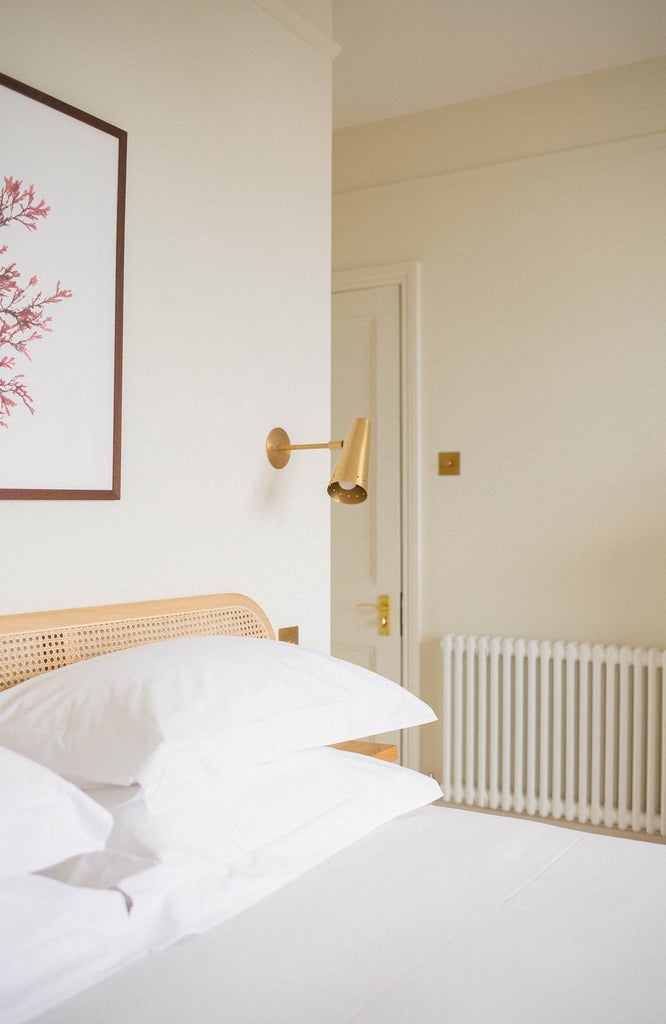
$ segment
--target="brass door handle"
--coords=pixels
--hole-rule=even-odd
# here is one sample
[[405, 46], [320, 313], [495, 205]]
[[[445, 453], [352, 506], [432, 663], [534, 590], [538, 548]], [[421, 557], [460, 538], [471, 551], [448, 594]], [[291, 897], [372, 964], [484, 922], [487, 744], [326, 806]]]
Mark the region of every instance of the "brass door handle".
[[378, 603], [360, 603], [355, 607], [369, 607], [377, 609], [379, 614], [379, 620], [378, 633], [382, 636], [390, 636], [390, 597], [386, 594], [381, 594], [378, 599]]

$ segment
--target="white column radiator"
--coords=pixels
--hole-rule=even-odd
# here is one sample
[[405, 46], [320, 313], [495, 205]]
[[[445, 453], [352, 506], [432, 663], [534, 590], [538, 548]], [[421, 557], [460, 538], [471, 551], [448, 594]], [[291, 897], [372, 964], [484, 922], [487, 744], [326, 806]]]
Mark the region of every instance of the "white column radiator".
[[446, 802], [622, 830], [666, 836], [666, 651], [649, 649], [503, 638], [446, 635], [441, 641], [443, 661], [443, 744], [442, 789]]

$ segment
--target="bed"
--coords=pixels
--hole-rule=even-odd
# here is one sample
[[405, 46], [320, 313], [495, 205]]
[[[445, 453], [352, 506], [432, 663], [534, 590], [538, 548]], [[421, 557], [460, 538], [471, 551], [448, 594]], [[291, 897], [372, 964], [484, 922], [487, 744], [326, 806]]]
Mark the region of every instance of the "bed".
[[329, 744], [432, 720], [432, 712], [406, 692], [356, 667], [275, 641], [269, 620], [255, 603], [236, 594], [0, 619], [0, 806], [0, 1023], [117, 1024], [130, 1020], [148, 1024], [449, 1024], [626, 1021], [653, 1024], [666, 1020], [666, 849], [661, 845], [437, 806], [437, 783], [403, 767], [332, 748]]

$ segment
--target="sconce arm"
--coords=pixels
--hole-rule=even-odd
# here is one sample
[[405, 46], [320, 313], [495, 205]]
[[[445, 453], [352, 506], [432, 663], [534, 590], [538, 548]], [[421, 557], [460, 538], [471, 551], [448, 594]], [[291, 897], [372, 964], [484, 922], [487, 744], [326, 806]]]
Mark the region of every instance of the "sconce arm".
[[329, 449], [331, 450], [344, 448], [344, 441], [331, 441], [326, 443], [308, 444], [303, 444], [295, 445], [289, 444], [271, 445], [272, 450], [281, 451], [306, 450], [311, 449]]

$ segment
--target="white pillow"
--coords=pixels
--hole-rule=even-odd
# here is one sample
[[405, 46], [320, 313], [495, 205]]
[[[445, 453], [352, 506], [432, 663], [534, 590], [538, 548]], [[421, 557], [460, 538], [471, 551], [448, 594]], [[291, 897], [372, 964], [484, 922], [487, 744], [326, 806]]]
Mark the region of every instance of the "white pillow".
[[175, 755], [185, 751], [215, 751], [219, 769], [279, 760], [294, 751], [430, 722], [436, 718], [430, 708], [402, 687], [358, 666], [289, 644], [260, 639], [214, 636], [176, 639], [117, 652], [74, 664], [32, 679], [0, 695], [0, 742], [36, 759], [78, 783], [140, 784], [154, 796]]
[[219, 777], [200, 778], [196, 786], [173, 789], [165, 811], [152, 815], [142, 790], [111, 786], [94, 792], [112, 811], [115, 824], [105, 852], [77, 858], [48, 870], [47, 874], [70, 884], [118, 888], [130, 898], [133, 925], [142, 942], [159, 949], [189, 933], [202, 931], [237, 913], [392, 818], [432, 802], [442, 795], [435, 780], [393, 764], [325, 747], [296, 753], [280, 762], [256, 766]]
[[103, 849], [113, 823], [111, 815], [87, 795], [48, 769], [11, 750], [0, 747], [0, 878], [25, 874], [57, 863], [76, 854]]

